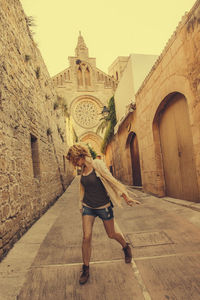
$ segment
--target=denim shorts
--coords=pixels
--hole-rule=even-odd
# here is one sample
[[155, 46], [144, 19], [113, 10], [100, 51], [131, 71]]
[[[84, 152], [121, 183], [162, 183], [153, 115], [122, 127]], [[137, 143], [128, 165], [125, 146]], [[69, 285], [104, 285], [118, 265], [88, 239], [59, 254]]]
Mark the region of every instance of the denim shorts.
[[91, 208], [84, 206], [83, 207], [82, 216], [86, 215], [90, 215], [96, 217], [98, 216], [100, 219], [105, 220], [109, 220], [113, 218], [114, 217], [113, 212], [113, 210], [111, 206], [110, 206], [106, 208], [99, 209]]

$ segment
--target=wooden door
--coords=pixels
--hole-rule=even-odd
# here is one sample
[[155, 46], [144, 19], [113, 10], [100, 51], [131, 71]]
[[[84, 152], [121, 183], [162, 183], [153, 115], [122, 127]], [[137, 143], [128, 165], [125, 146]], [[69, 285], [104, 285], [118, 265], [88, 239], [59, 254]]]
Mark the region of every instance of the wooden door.
[[131, 156], [132, 166], [133, 184], [135, 186], [142, 186], [141, 175], [140, 163], [139, 156], [139, 150], [138, 145], [137, 136], [134, 134], [131, 140], [130, 145]]
[[199, 200], [199, 195], [197, 181], [196, 170], [194, 160], [192, 136], [191, 131], [188, 112], [187, 103], [185, 97], [180, 94], [176, 94], [169, 102], [165, 109], [160, 115], [159, 128], [164, 171], [166, 188], [166, 194], [171, 197], [198, 202]]

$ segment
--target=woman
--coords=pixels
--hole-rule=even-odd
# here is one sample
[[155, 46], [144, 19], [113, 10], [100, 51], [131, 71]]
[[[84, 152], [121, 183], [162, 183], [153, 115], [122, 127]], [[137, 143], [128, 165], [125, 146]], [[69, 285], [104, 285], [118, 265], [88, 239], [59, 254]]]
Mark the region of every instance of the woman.
[[124, 185], [122, 184], [113, 177], [102, 160], [98, 159], [92, 160], [91, 156], [87, 147], [82, 144], [75, 144], [69, 148], [67, 158], [74, 166], [78, 166], [82, 168], [80, 180], [80, 211], [82, 215], [83, 236], [82, 247], [82, 253], [83, 261], [82, 272], [79, 283], [83, 284], [87, 282], [89, 275], [89, 265], [91, 254], [91, 246], [92, 230], [95, 218], [97, 216], [102, 219], [106, 231], [109, 238], [115, 239], [117, 241], [121, 244], [125, 255], [125, 262], [130, 264], [132, 257], [131, 248], [120, 233], [115, 232], [114, 223], [113, 207], [112, 200], [119, 206], [121, 206], [121, 197], [123, 197], [127, 204], [131, 206], [134, 204], [140, 204], [140, 202], [130, 198]]

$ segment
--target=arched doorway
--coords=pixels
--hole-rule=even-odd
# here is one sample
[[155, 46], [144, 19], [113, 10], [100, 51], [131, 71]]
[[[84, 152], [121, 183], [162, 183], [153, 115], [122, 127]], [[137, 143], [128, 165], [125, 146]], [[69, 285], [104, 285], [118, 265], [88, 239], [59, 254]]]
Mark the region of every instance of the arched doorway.
[[136, 134], [133, 132], [131, 132], [128, 137], [126, 145], [128, 146], [129, 144], [130, 148], [130, 150], [132, 169], [132, 173], [133, 185], [136, 186], [142, 186], [141, 173], [140, 163], [139, 152], [138, 142]]
[[88, 132], [80, 136], [79, 137], [80, 142], [82, 142], [86, 144], [89, 144], [97, 154], [101, 154], [101, 148], [102, 138], [96, 134], [92, 132]]
[[187, 102], [184, 96], [178, 92], [169, 96], [168, 97], [158, 115], [158, 125], [162, 157], [165, 182], [165, 189], [166, 195], [176, 198], [193, 201], [199, 201], [199, 196], [196, 172], [194, 160], [192, 135], [189, 118]]

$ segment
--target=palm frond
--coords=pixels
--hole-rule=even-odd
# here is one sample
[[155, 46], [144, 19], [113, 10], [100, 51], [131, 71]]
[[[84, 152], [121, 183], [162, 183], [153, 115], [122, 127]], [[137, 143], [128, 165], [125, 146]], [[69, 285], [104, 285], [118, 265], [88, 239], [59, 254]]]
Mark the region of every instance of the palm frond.
[[97, 134], [101, 132], [102, 133], [107, 126], [108, 125], [108, 121], [104, 119], [99, 125], [96, 130], [96, 132]]

